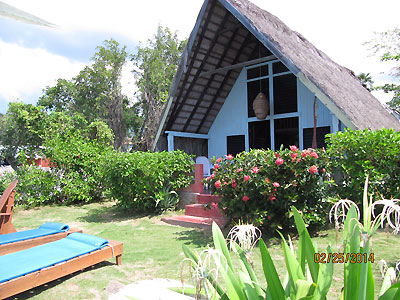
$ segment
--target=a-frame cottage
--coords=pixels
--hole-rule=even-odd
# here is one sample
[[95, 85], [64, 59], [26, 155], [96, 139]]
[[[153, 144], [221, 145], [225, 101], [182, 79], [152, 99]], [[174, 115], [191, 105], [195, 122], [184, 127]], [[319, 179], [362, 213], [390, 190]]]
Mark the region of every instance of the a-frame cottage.
[[[169, 98], [156, 135], [153, 150], [168, 150], [181, 149], [191, 154], [210, 157], [236, 153], [253, 148], [266, 148], [277, 149], [281, 146], [296, 145], [301, 149], [311, 147], [316, 140], [318, 148], [323, 145], [325, 134], [349, 128], [354, 129], [378, 129], [382, 127], [400, 129], [400, 122], [370, 92], [363, 87], [352, 71], [337, 64], [298, 33], [290, 29], [277, 18], [246, 0], [205, 0], [184, 52], [170, 91]], [[256, 98], [261, 105], [253, 104]]]

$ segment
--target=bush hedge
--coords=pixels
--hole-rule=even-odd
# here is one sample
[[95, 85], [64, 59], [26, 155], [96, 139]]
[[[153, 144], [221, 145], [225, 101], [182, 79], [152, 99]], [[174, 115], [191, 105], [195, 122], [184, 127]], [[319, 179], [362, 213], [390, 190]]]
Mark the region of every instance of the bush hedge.
[[220, 196], [219, 206], [227, 215], [237, 221], [241, 220], [271, 228], [282, 227], [288, 228], [294, 225], [291, 218], [291, 206], [295, 206], [298, 210], [302, 211], [306, 223], [310, 225], [317, 225], [324, 224], [326, 220], [326, 212], [329, 200], [327, 196], [327, 186], [332, 183], [327, 169], [329, 160], [324, 150], [308, 150], [300, 151], [293, 145], [290, 149], [286, 149], [276, 152], [269, 150], [252, 150], [248, 152], [243, 152], [234, 157], [230, 155], [216, 159], [213, 174], [205, 180], [210, 184], [212, 191]]
[[366, 129], [357, 131], [349, 130], [328, 135], [327, 140], [328, 145], [327, 149], [332, 165], [333, 171], [336, 173], [335, 180], [337, 184], [336, 192], [340, 198], [345, 198], [350, 199], [360, 205], [363, 193], [364, 184], [366, 175], [369, 175], [369, 193], [380, 199], [382, 196], [388, 199], [392, 197], [396, 198], [400, 198], [400, 133], [391, 129], [384, 129], [373, 131]]
[[183, 188], [187, 187], [192, 181], [193, 162], [190, 156], [182, 151], [166, 152], [134, 152], [130, 153], [110, 152], [100, 163], [102, 178], [103, 183], [107, 189], [109, 197], [117, 200], [122, 207], [144, 212], [151, 212], [160, 211], [176, 207], [179, 201], [176, 191]]

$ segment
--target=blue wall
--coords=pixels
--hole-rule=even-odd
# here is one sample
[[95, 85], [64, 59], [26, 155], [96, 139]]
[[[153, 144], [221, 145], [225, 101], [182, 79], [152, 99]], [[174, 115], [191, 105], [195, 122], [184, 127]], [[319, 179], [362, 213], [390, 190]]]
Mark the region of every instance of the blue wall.
[[247, 118], [248, 114], [247, 109], [246, 70], [243, 68], [236, 82], [224, 103], [209, 131], [210, 138], [208, 144], [208, 154], [209, 158], [214, 156], [219, 157], [227, 154], [227, 136], [236, 135], [245, 135], [246, 143], [246, 150], [248, 150], [248, 125]]
[[[227, 147], [227, 136], [236, 135], [245, 135], [245, 150], [249, 151], [248, 132], [248, 124], [249, 120], [248, 116], [247, 99], [247, 86], [246, 69], [243, 68], [237, 80], [215, 120], [209, 132], [208, 155], [210, 158], [214, 156], [219, 157], [226, 155]], [[313, 114], [314, 94], [297, 79], [298, 114], [299, 120], [299, 137], [300, 149], [303, 145], [303, 128], [312, 128], [314, 125]], [[339, 121], [318, 99], [318, 112], [317, 127], [330, 126], [332, 132], [339, 130]]]

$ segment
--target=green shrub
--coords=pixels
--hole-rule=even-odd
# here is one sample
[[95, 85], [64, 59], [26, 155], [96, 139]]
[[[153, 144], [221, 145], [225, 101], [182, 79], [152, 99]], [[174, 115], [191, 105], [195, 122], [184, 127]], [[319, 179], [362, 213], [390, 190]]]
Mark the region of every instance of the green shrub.
[[58, 177], [50, 170], [46, 171], [36, 166], [20, 165], [16, 170], [15, 175], [18, 180], [18, 183], [16, 187], [16, 205], [39, 206], [54, 203], [58, 193], [57, 189], [59, 182]]
[[217, 159], [211, 177], [207, 179], [214, 193], [220, 196], [219, 206], [227, 216], [232, 218], [236, 221], [241, 219], [257, 225], [263, 225], [270, 228], [281, 227], [288, 228], [294, 224], [290, 219], [290, 210], [292, 205], [303, 212], [306, 223], [311, 225], [324, 224], [326, 220], [327, 199], [326, 195], [329, 182], [329, 175], [327, 171], [328, 159], [324, 150], [308, 150], [300, 151], [292, 145], [291, 150], [287, 149], [277, 152], [270, 150], [255, 150], [240, 153], [235, 159], [230, 155], [224, 158]]
[[101, 164], [101, 171], [103, 178], [103, 183], [107, 189], [110, 197], [116, 199], [121, 206], [132, 209], [136, 211], [149, 212], [160, 211], [171, 208], [175, 208], [178, 202], [177, 196], [175, 192], [180, 189], [187, 187], [193, 179], [190, 175], [193, 167], [193, 163], [189, 155], [181, 151], [175, 151], [173, 152], [136, 152], [130, 153], [110, 152]]
[[101, 142], [96, 139], [92, 140], [82, 135], [79, 131], [75, 130], [57, 134], [53, 134], [51, 138], [47, 139], [46, 138], [44, 152], [46, 156], [51, 162], [52, 175], [58, 180], [57, 185], [57, 190], [54, 195], [53, 202], [64, 203], [85, 203], [98, 200], [102, 197], [103, 187], [100, 179], [99, 166], [100, 161], [106, 156], [106, 153], [112, 151], [112, 149], [108, 142]]
[[400, 133], [391, 129], [384, 129], [373, 131], [366, 129], [357, 131], [348, 130], [328, 135], [327, 142], [328, 144], [327, 151], [332, 162], [334, 173], [340, 175], [335, 178], [338, 187], [336, 191], [341, 198], [351, 199], [360, 205], [358, 199], [362, 199], [364, 181], [367, 175], [369, 175], [370, 181], [369, 192], [381, 199], [381, 195], [387, 198], [393, 197], [400, 198]]

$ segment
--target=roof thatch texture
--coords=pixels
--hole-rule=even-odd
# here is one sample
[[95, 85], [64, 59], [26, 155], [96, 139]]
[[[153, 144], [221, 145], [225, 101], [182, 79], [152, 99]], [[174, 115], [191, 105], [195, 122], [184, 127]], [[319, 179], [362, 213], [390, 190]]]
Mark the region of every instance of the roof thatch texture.
[[276, 17], [247, 0], [205, 0], [183, 56], [170, 91], [170, 99], [166, 107], [155, 142], [156, 144], [160, 135], [169, 130], [176, 131], [207, 134], [239, 74], [240, 69], [232, 69], [228, 71], [211, 74], [209, 71], [248, 61], [259, 57], [261, 48], [263, 56], [273, 55], [278, 58], [348, 127], [356, 129], [378, 129], [384, 127], [400, 130], [400, 123], [369, 91], [364, 88], [352, 71], [337, 64], [298, 33], [292, 30]]
[[276, 17], [268, 12], [261, 9], [247, 0], [227, 0], [238, 12], [246, 18], [250, 24], [273, 44], [278, 51], [304, 74], [306, 78], [316, 85], [343, 113], [357, 129], [369, 128], [370, 129], [378, 129], [384, 127], [400, 129], [400, 122], [389, 112], [385, 108], [370, 92], [361, 85], [359, 80], [352, 71], [334, 62], [323, 52], [319, 50], [300, 34], [292, 30]]

